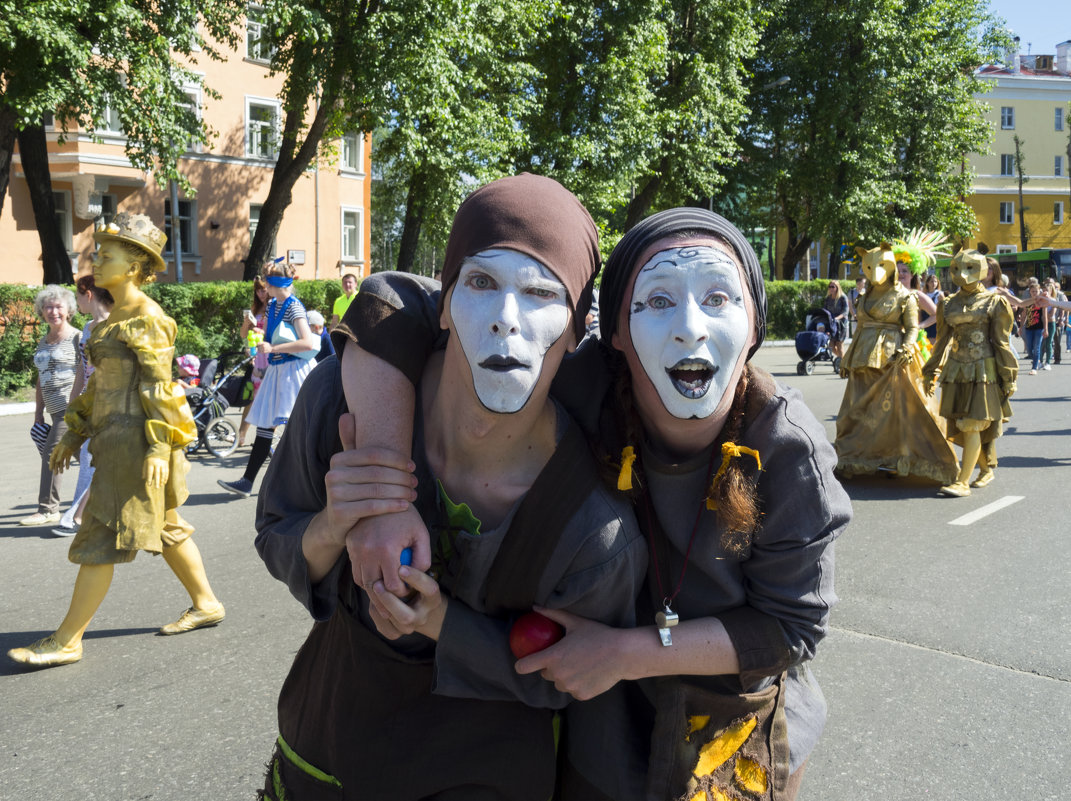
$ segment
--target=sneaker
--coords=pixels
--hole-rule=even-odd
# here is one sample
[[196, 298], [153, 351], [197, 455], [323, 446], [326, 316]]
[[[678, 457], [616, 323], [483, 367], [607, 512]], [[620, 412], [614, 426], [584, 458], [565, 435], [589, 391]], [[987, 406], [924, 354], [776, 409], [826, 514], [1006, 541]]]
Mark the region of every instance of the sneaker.
[[1029, 375], [1037, 375], [1037, 371], [1036, 369], [1032, 369], [1031, 371], [1030, 369]]
[[18, 663], [39, 667], [49, 667], [76, 662], [82, 659], [83, 651], [81, 640], [74, 646], [61, 646], [52, 634], [26, 647], [14, 648], [8, 651], [9, 658]]
[[1043, 365], [1042, 369], [1046, 371], [1051, 371], [1051, 365], [1047, 364], [1046, 364], [1044, 365]]
[[42, 526], [55, 524], [61, 519], [61, 515], [58, 511], [52, 513], [38, 512], [19, 521], [19, 524], [23, 526]]
[[199, 628], [216, 625], [225, 618], [225, 610], [223, 604], [217, 602], [216, 608], [209, 610], [201, 610], [191, 607], [184, 612], [177, 621], [164, 626], [159, 630], [161, 635], [172, 635], [189, 631]]
[[248, 498], [252, 491], [252, 482], [248, 479], [243, 477], [238, 480], [233, 482], [226, 482], [221, 479], [216, 482], [226, 490], [243, 498]]
[[56, 537], [74, 537], [78, 530], [78, 526], [70, 526], [62, 525], [51, 530], [51, 534]]

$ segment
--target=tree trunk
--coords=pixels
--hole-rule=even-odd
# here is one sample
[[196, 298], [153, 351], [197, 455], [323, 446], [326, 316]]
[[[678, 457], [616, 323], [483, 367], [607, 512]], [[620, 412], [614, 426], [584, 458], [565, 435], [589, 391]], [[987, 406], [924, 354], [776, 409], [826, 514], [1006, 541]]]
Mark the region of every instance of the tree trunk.
[[799, 236], [798, 227], [794, 220], [786, 218], [786, 224], [788, 236], [788, 242], [781, 263], [782, 279], [791, 280], [798, 262], [808, 250], [813, 240], [807, 236]]
[[401, 272], [412, 272], [418, 246], [420, 233], [425, 218], [426, 206], [426, 175], [422, 169], [418, 168], [410, 176], [404, 221], [399, 247], [399, 252], [396, 269]]
[[15, 126], [16, 116], [8, 107], [4, 106], [0, 108], [0, 214], [2, 214], [11, 172], [14, 147], [16, 139], [16, 130]]
[[662, 180], [661, 176], [667, 162], [663, 158], [656, 171], [652, 173], [640, 191], [630, 201], [627, 208], [624, 229], [626, 233], [645, 217], [661, 186]]
[[69, 284], [73, 282], [71, 263], [57, 222], [44, 128], [42, 123], [22, 129], [17, 135], [21, 160], [31, 198], [35, 221], [42, 250], [43, 280], [45, 284]]
[[293, 187], [316, 155], [336, 100], [325, 96], [318, 107], [315, 116], [309, 125], [304, 139], [299, 148], [297, 136], [303, 125], [305, 108], [303, 104], [297, 103], [297, 109], [287, 113], [282, 135], [282, 140], [268, 195], [261, 209], [256, 232], [244, 263], [243, 280], [251, 280], [258, 275], [261, 267], [268, 259], [271, 243], [275, 240], [285, 211], [292, 201]]
[[1020, 234], [1021, 253], [1028, 251], [1028, 233], [1025, 223], [1023, 191], [1024, 178], [1022, 166], [1022, 150], [1021, 148], [1022, 142], [1016, 134], [1013, 138], [1015, 149], [1015, 165], [1018, 178], [1018, 211]]
[[830, 251], [828, 255], [828, 278], [832, 280], [839, 279], [840, 275], [839, 276], [840, 271], [839, 248], [835, 250], [833, 247], [830, 247]]

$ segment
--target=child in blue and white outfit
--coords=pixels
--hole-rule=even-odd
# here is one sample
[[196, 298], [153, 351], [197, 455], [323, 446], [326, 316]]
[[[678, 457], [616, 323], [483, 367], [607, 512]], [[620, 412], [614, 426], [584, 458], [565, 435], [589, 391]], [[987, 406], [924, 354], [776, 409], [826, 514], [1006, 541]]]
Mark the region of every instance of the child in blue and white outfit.
[[241, 497], [249, 497], [255, 478], [270, 453], [275, 426], [286, 424], [302, 384], [314, 366], [314, 359], [319, 349], [319, 339], [310, 329], [304, 305], [292, 294], [294, 269], [286, 262], [274, 262], [265, 269], [265, 279], [270, 299], [267, 306], [264, 339], [257, 347], [259, 353], [268, 354], [268, 365], [261, 384], [245, 420], [257, 429], [244, 476], [234, 482], [218, 481], [219, 485], [228, 491]]

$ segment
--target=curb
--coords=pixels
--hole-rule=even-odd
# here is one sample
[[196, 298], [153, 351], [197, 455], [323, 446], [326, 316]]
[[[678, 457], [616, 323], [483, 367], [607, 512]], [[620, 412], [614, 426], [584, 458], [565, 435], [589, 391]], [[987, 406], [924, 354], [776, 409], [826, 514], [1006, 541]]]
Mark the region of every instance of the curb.
[[36, 407], [36, 402], [25, 402], [23, 403], [18, 403], [0, 404], [0, 416], [8, 416], [22, 414], [33, 414]]

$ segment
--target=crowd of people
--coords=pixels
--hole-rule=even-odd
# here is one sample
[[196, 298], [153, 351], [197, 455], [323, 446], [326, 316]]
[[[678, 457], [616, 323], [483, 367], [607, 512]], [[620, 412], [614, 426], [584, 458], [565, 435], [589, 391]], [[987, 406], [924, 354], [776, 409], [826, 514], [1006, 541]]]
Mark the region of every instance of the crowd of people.
[[[759, 261], [744, 235], [726, 219], [698, 208], [669, 209], [642, 220], [617, 243], [602, 270], [597, 228], [577, 197], [552, 179], [525, 174], [493, 181], [471, 193], [456, 213], [439, 281], [386, 272], [364, 282], [347, 275], [329, 320], [293, 295], [294, 267], [282, 261], [265, 264], [235, 337], [251, 355], [252, 400], [242, 413], [241, 441], [256, 430], [244, 474], [219, 486], [245, 498], [267, 462], [255, 516], [257, 553], [316, 620], [279, 693], [279, 732], [261, 798], [570, 799], [795, 798], [826, 719], [825, 701], [810, 669], [834, 604], [834, 543], [851, 520], [850, 501], [838, 478], [880, 471], [935, 479], [946, 496], [962, 496], [995, 480], [996, 442], [1009, 415], [1020, 361], [1009, 340], [1018, 325], [1035, 374], [1060, 361], [1068, 304], [1055, 281], [1030, 279], [1023, 299], [1008, 290], [996, 262], [971, 249], [954, 255], [946, 288], [933, 270], [933, 249], [902, 241], [859, 251], [862, 278], [850, 294], [831, 280], [823, 304], [834, 324], [831, 346], [847, 379], [833, 445], [800, 397], [752, 362], [766, 335], [766, 294]], [[222, 622], [226, 615], [179, 509], [187, 497], [185, 447], [197, 435], [185, 395], [203, 376], [197, 354], [174, 355], [175, 322], [140, 290], [161, 269], [164, 234], [145, 217], [123, 214], [98, 232], [93, 274], [79, 279], [78, 294], [48, 286], [36, 298], [47, 331], [38, 344], [34, 433], [42, 458], [38, 509], [22, 525], [59, 525], [79, 569], [67, 613], [53, 634], [8, 654], [28, 666], [49, 667], [81, 660], [83, 636], [110, 587], [115, 566], [143, 551], [162, 555], [190, 597], [190, 606], [160, 633], [183, 633]], [[511, 635], [520, 617], [535, 610], [563, 636], [541, 651], [511, 655]], [[80, 473], [74, 501], [60, 521], [59, 476], [77, 458]], [[413, 749], [413, 736], [451, 743], [451, 749]], [[80, 333], [70, 322], [76, 305], [92, 319]]]

